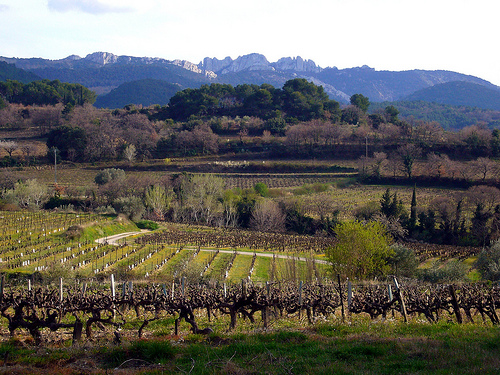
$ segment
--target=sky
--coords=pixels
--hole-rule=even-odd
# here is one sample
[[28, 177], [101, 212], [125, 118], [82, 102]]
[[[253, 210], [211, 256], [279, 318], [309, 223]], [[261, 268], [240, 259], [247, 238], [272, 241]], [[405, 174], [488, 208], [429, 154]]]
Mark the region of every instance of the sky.
[[500, 50], [497, 39], [499, 33], [497, 0], [275, 0], [188, 0], [0, 0], [0, 56], [9, 57], [61, 59], [71, 55], [85, 56], [94, 52], [108, 52], [120, 55], [187, 60], [197, 64], [206, 57], [233, 58], [251, 53], [261, 53], [272, 63], [283, 57], [297, 57], [312, 60], [321, 67], [351, 68], [366, 65], [377, 70], [448, 70], [476, 76], [500, 86]]

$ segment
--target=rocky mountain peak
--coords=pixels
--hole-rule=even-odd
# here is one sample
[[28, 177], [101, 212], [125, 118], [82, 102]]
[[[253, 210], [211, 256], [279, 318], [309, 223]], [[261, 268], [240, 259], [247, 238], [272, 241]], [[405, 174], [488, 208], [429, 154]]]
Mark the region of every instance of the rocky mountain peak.
[[274, 63], [270, 63], [264, 55], [256, 53], [240, 56], [234, 60], [228, 56], [224, 60], [219, 60], [215, 58], [206, 58], [197, 65], [200, 69], [212, 71], [219, 74], [236, 73], [243, 71], [288, 71], [312, 73], [320, 73], [323, 69], [315, 64], [315, 62], [311, 60], [304, 60], [299, 56], [294, 58], [288, 57], [282, 58]]
[[203, 74], [207, 77], [213, 79], [214, 79], [218, 76], [214, 72], [210, 70], [202, 69], [197, 65], [193, 63], [186, 60], [181, 60], [177, 59], [170, 62], [173, 64], [183, 68], [184, 69], [194, 72], [194, 73]]
[[205, 58], [198, 66], [205, 70], [210, 70], [220, 74], [235, 73], [243, 71], [252, 71], [275, 70], [264, 55], [255, 53], [241, 56], [234, 60], [227, 56], [224, 60], [219, 60], [215, 58]]
[[296, 58], [286, 57], [280, 59], [276, 62], [272, 64], [277, 70], [284, 71], [291, 71], [313, 73], [320, 73], [323, 69], [315, 64], [315, 62], [311, 60], [305, 60], [298, 56]]
[[119, 57], [111, 53], [105, 52], [96, 52], [91, 54], [90, 54], [85, 57], [86, 60], [94, 62], [101, 65], [116, 63]]

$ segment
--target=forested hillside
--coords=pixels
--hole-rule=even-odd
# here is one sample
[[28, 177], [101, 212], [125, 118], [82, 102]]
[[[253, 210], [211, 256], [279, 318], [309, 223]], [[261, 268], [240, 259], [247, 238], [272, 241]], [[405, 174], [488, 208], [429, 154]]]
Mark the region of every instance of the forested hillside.
[[23, 83], [28, 83], [35, 80], [40, 80], [40, 77], [32, 73], [18, 68], [13, 64], [9, 64], [0, 60], [0, 82], [10, 80], [14, 80], [19, 81]]
[[475, 107], [500, 111], [500, 91], [470, 82], [454, 81], [456, 82], [449, 82], [432, 86], [415, 92], [404, 99], [406, 101], [424, 101], [459, 106], [464, 106]]
[[388, 106], [394, 106], [400, 111], [400, 117], [407, 119], [413, 119], [426, 122], [438, 122], [445, 130], [457, 130], [477, 124], [482, 124], [491, 129], [500, 128], [500, 111], [483, 109], [482, 108], [466, 106], [459, 106], [419, 100], [421, 101], [402, 101], [392, 102], [370, 103], [370, 113], [376, 113], [383, 110]]
[[171, 97], [175, 95], [176, 92], [182, 90], [179, 85], [168, 83], [164, 81], [149, 79], [136, 81], [125, 83], [112, 90], [110, 93], [98, 96], [94, 106], [101, 108], [122, 108], [130, 104], [147, 106], [156, 105], [164, 105], [168, 104]]

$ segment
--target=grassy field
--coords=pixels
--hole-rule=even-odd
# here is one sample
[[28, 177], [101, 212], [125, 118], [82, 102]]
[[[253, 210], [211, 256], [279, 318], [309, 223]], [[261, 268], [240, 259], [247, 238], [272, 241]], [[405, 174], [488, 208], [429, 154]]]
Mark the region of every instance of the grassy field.
[[246, 327], [240, 327], [237, 332], [229, 334], [217, 330], [208, 336], [185, 334], [176, 337], [171, 334], [173, 319], [152, 322], [152, 333], [147, 339], [139, 340], [130, 338], [118, 346], [98, 339], [71, 347], [55, 343], [37, 348], [26, 344], [22, 335], [0, 343], [0, 374], [206, 374], [452, 374], [498, 374], [500, 367], [500, 332], [498, 327], [475, 325], [460, 325], [443, 322], [432, 325], [418, 322], [403, 323], [396, 321], [374, 322], [360, 316], [347, 324], [318, 324], [306, 326], [300, 321], [287, 321], [284, 325], [274, 327], [266, 331], [248, 331]]

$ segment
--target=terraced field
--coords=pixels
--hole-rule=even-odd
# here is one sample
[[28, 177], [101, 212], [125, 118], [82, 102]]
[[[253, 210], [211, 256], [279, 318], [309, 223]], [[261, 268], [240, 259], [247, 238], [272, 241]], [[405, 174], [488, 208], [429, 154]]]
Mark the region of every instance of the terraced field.
[[[196, 237], [189, 243], [189, 235], [177, 244], [156, 241], [135, 243], [137, 235], [118, 241], [108, 241], [108, 233], [97, 241], [93, 239], [73, 239], [68, 235], [75, 227], [84, 228], [99, 233], [94, 227], [105, 227], [113, 224], [113, 220], [104, 216], [83, 214], [64, 214], [41, 212], [1, 212], [0, 217], [1, 232], [0, 245], [0, 267], [7, 273], [19, 273], [28, 275], [38, 272], [42, 274], [63, 274], [67, 277], [76, 277], [80, 279], [99, 279], [114, 274], [123, 279], [138, 279], [159, 281], [169, 281], [183, 277], [199, 280], [208, 280], [230, 282], [239, 282], [243, 279], [250, 279], [256, 282], [264, 282], [273, 279], [302, 279], [311, 278], [308, 265], [314, 258], [284, 253], [277, 248], [278, 255], [263, 250], [268, 244], [259, 249], [254, 245], [251, 251], [248, 246], [215, 247], [209, 246], [195, 246]], [[325, 264], [318, 264], [316, 272], [314, 277], [321, 277], [324, 273]], [[251, 234], [242, 237], [252, 239]]]

